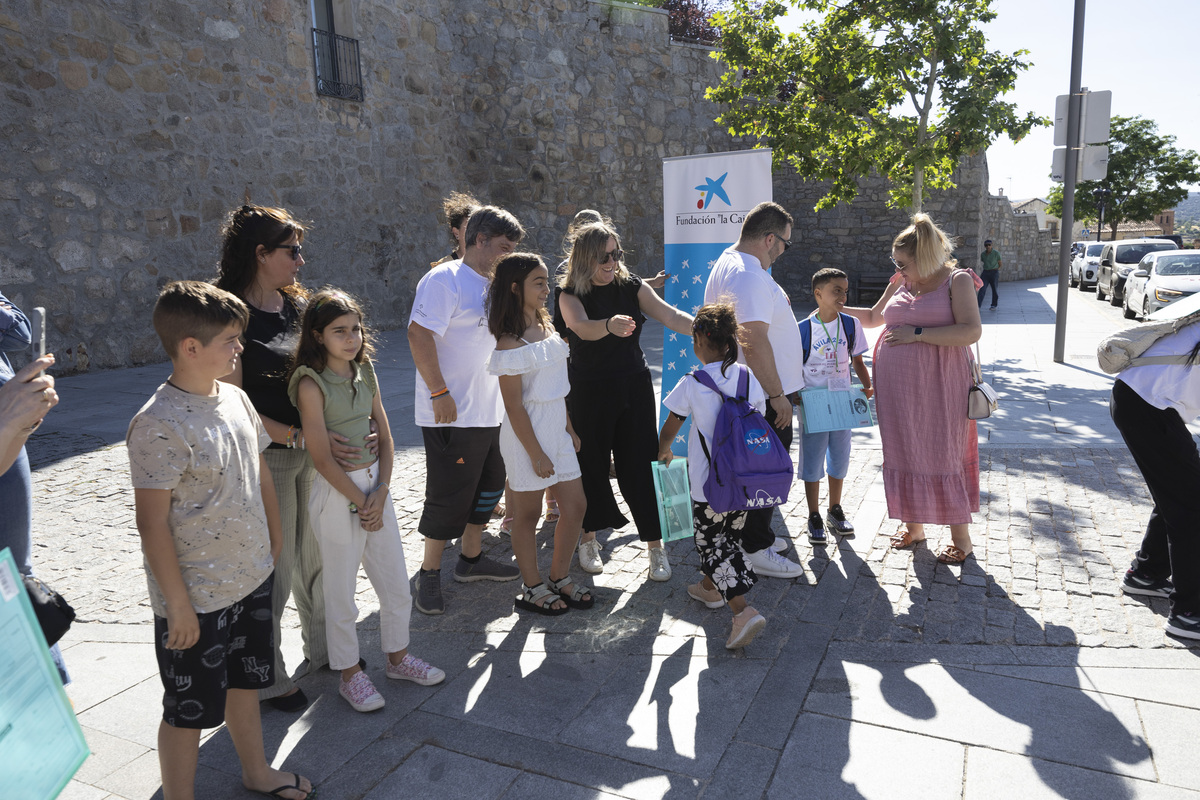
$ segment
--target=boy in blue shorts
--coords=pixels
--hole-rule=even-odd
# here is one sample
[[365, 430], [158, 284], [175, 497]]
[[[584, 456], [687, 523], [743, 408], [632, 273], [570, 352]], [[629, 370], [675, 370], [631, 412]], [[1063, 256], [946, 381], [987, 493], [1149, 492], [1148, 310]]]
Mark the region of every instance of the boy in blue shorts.
[[164, 800], [193, 799], [201, 729], [226, 724], [241, 762], [243, 785], [250, 790], [290, 800], [308, 800], [313, 785], [301, 776], [272, 769], [265, 758], [257, 691], [273, 684], [274, 655], [271, 598], [274, 563], [282, 543], [278, 505], [273, 482], [261, 455], [270, 440], [244, 391], [218, 379], [232, 372], [242, 348], [240, 339], [248, 319], [248, 308], [236, 296], [205, 283], [181, 280], [164, 287], [153, 312], [153, 324], [172, 362], [172, 374], [134, 417], [126, 434], [136, 509], [155, 627], [155, 649], [164, 688], [163, 717], [157, 738]]
[[[803, 351], [804, 388], [851, 389], [851, 363], [869, 399], [873, 393], [869, 372], [861, 355], [869, 348], [859, 320], [841, 311], [846, 305], [849, 283], [845, 273], [835, 268], [823, 268], [812, 276], [812, 289], [819, 308], [800, 323], [802, 342], [809, 344]], [[808, 537], [812, 544], [826, 544], [826, 531], [845, 537], [853, 536], [854, 528], [840, 506], [843, 482], [848, 470], [851, 441], [851, 430], [802, 434], [802, 474], [809, 512]], [[829, 499], [828, 517], [823, 518], [819, 509], [820, 479], [828, 471]]]

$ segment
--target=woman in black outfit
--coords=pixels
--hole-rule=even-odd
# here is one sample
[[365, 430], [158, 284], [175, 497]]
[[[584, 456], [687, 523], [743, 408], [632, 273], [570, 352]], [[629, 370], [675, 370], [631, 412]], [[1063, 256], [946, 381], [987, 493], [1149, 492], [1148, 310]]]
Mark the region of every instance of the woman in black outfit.
[[568, 412], [582, 445], [578, 454], [587, 504], [579, 550], [581, 569], [594, 574], [603, 571], [595, 534], [598, 529], [623, 527], [628, 521], [618, 508], [609, 480], [610, 456], [622, 494], [629, 507], [641, 540], [647, 543], [652, 581], [667, 581], [672, 574], [663, 546], [650, 464], [657, 458], [657, 408], [651, 374], [638, 340], [647, 315], [682, 335], [691, 336], [692, 317], [665, 303], [641, 278], [630, 273], [622, 263], [619, 235], [604, 222], [583, 226], [574, 237], [566, 274], [561, 278], [555, 313], [567, 327], [570, 348]]

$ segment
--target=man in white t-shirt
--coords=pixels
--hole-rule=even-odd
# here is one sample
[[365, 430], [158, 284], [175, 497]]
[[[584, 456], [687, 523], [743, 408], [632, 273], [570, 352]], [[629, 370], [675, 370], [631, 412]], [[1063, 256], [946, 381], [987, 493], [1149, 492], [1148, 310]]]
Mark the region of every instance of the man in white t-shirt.
[[[739, 362], [748, 364], [769, 397], [766, 418], [774, 426], [785, 448], [790, 448], [792, 441], [792, 396], [804, 386], [800, 357], [801, 344], [796, 320], [787, 295], [766, 270], [790, 245], [793, 220], [783, 207], [773, 202], [763, 202], [754, 207], [744, 219], [738, 241], [724, 252], [714, 264], [705, 289], [704, 303], [723, 301], [733, 303], [745, 346], [739, 349]], [[804, 573], [801, 566], [778, 555], [776, 539], [770, 527], [773, 509], [748, 511], [743, 546], [756, 573], [764, 576], [794, 578]]]
[[445, 608], [440, 585], [440, 572], [445, 542], [462, 537], [462, 550], [454, 571], [455, 581], [514, 580], [521, 574], [513, 563], [502, 564], [481, 555], [482, 531], [504, 491], [505, 471], [499, 448], [499, 432], [504, 412], [497, 377], [487, 374], [486, 365], [496, 343], [487, 326], [485, 300], [494, 261], [515, 249], [525, 233], [514, 215], [491, 205], [474, 211], [466, 224], [464, 257], [432, 268], [418, 284], [408, 328], [408, 338], [416, 370], [415, 422], [423, 434], [427, 465], [425, 506], [417, 529], [425, 538], [425, 556], [417, 577], [414, 604], [424, 614], [442, 614]]

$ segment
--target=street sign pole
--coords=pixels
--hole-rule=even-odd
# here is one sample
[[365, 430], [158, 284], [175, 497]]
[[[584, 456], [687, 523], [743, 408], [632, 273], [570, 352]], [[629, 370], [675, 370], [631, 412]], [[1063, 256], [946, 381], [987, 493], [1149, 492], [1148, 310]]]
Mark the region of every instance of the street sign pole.
[[1060, 244], [1058, 286], [1053, 360], [1058, 363], [1064, 362], [1067, 311], [1070, 245], [1073, 239], [1074, 200], [1078, 160], [1075, 156], [1075, 149], [1080, 146], [1081, 81], [1085, 10], [1086, 0], [1075, 0], [1067, 133], [1067, 156], [1064, 170], [1063, 211]]

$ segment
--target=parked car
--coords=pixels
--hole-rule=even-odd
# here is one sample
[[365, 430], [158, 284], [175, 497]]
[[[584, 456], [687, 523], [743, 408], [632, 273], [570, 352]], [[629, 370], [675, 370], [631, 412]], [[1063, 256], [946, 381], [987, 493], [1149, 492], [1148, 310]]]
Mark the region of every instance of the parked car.
[[1176, 249], [1172, 241], [1160, 239], [1144, 238], [1105, 242], [1101, 252], [1096, 284], [1097, 299], [1104, 300], [1107, 296], [1112, 306], [1121, 306], [1124, 288], [1127, 277], [1148, 253]]
[[1100, 256], [1105, 244], [1092, 242], [1093, 243], [1082, 243], [1084, 246], [1071, 261], [1069, 276], [1069, 286], [1074, 287], [1078, 286], [1081, 292], [1087, 288], [1095, 286], [1099, 266]]
[[1193, 250], [1171, 250], [1146, 254], [1127, 278], [1124, 293], [1123, 306], [1125, 318], [1144, 317], [1179, 299], [1200, 291], [1200, 252]]

